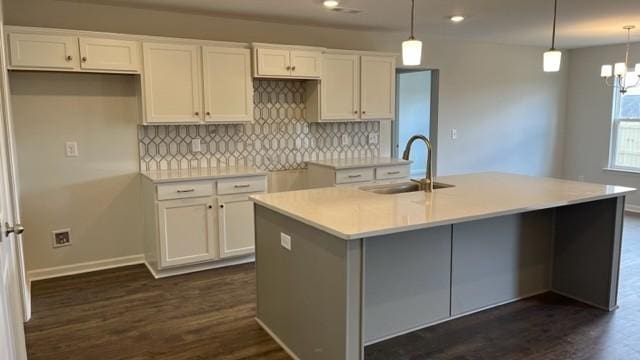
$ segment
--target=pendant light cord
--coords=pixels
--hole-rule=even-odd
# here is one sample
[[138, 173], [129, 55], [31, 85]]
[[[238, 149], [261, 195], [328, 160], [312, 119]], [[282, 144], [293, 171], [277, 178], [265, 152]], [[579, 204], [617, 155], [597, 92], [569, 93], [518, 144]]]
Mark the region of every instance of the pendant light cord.
[[556, 30], [557, 10], [557, 0], [554, 0], [554, 13], [553, 22], [552, 39], [552, 43], [551, 50], [555, 50], [555, 44]]
[[410, 39], [415, 39], [414, 36], [414, 26], [415, 8], [415, 0], [412, 0], [411, 13], [411, 32]]
[[630, 28], [627, 28], [627, 39], [626, 50], [625, 61], [625, 65], [628, 66], [629, 62], [630, 45], [631, 41], [631, 32], [632, 28], [628, 27]]

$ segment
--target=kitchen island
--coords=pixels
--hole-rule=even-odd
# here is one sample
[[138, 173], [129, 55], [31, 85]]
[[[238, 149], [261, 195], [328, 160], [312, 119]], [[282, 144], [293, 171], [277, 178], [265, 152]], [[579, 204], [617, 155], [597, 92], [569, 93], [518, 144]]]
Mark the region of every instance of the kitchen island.
[[364, 346], [411, 331], [547, 291], [553, 291], [608, 311], [616, 309], [622, 227], [625, 195], [635, 189], [502, 173], [481, 173], [437, 178], [439, 182], [454, 185], [429, 192], [382, 194], [353, 187], [317, 189], [252, 196], [255, 206], [257, 289], [257, 320], [295, 359], [363, 359]]

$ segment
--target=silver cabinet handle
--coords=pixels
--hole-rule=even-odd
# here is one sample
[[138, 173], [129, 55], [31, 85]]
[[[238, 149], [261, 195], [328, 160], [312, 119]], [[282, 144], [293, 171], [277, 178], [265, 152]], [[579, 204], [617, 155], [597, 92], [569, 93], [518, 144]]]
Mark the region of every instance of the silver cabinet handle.
[[358, 178], [363, 176], [360, 174], [356, 175], [349, 175], [348, 178]]
[[9, 236], [12, 233], [16, 234], [14, 235], [19, 235], [23, 233], [25, 229], [21, 224], [15, 224], [14, 226], [10, 226], [9, 223], [5, 223], [5, 236]]
[[183, 190], [177, 190], [177, 193], [188, 193], [195, 192], [195, 189], [187, 189]]
[[393, 175], [400, 174], [400, 171], [390, 171], [392, 172], [387, 172], [388, 175]]
[[242, 185], [234, 185], [234, 188], [246, 188], [250, 187], [250, 184], [246, 184]]

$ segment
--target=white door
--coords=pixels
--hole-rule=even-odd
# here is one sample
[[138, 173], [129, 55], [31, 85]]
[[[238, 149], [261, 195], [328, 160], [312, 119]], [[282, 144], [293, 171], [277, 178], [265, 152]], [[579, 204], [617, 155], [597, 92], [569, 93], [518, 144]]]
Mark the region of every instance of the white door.
[[290, 51], [282, 49], [273, 49], [257, 48], [257, 71], [259, 76], [290, 76], [291, 72]]
[[320, 77], [322, 72], [322, 56], [321, 52], [313, 51], [302, 51], [294, 50], [290, 52], [291, 75], [297, 77]]
[[395, 59], [392, 57], [378, 56], [361, 56], [361, 119], [393, 119], [395, 111]]
[[144, 43], [143, 47], [144, 67], [144, 82], [146, 123], [186, 123], [200, 122], [203, 118], [201, 96], [202, 80], [200, 68], [200, 51], [199, 46], [171, 44]]
[[35, 34], [29, 34], [11, 33], [9, 37], [10, 63], [11, 67], [54, 69], [66, 69], [70, 70], [79, 68], [78, 49], [78, 45], [77, 38], [72, 36], [43, 35]]
[[234, 196], [219, 197], [219, 212], [218, 210], [219, 225], [220, 257], [227, 257], [243, 255], [254, 253], [255, 247], [254, 208], [253, 202], [249, 200], [249, 195], [234, 195]]
[[208, 197], [204, 198], [192, 198], [158, 201], [160, 252], [160, 267], [191, 264], [213, 259], [217, 257], [216, 233], [214, 217], [215, 213], [215, 206], [213, 198]]
[[205, 122], [248, 122], [253, 121], [253, 89], [251, 73], [251, 55], [249, 49], [216, 47], [203, 47], [203, 54], [204, 91], [205, 113]]
[[323, 77], [321, 83], [321, 116], [322, 120], [354, 120], [359, 118], [359, 56], [355, 55], [326, 54], [323, 60]]
[[79, 37], [79, 41], [81, 61], [81, 68], [87, 70], [120, 71], [139, 71], [141, 66], [140, 49], [140, 42], [132, 41], [110, 39]]

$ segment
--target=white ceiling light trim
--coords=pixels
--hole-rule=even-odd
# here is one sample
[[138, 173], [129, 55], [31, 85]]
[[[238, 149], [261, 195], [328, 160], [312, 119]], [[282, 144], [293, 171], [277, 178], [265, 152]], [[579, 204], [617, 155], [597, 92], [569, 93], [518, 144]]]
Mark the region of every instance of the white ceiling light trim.
[[[622, 94], [626, 93], [628, 89], [636, 87], [640, 85], [640, 63], [636, 64], [634, 71], [637, 78], [634, 84], [632, 77], [628, 76], [631, 38], [631, 31], [635, 29], [635, 25], [627, 25], [622, 28], [627, 31], [627, 38], [625, 59], [624, 63], [620, 62], [613, 65], [615, 66], [607, 65], [603, 65], [601, 68], [601, 77], [604, 78], [607, 85], [619, 89]], [[612, 74], [616, 77], [612, 82], [611, 80]]]
[[322, 5], [328, 8], [334, 8], [338, 6], [339, 4], [340, 3], [336, 0], [324, 0]]
[[555, 49], [556, 28], [557, 18], [557, 0], [554, 0], [554, 14], [553, 19], [552, 38], [552, 42], [551, 47], [548, 51], [543, 54], [543, 68], [544, 72], [557, 72], [560, 70], [562, 58], [562, 52]]
[[408, 66], [415, 66], [421, 64], [422, 46], [422, 42], [415, 39], [414, 34], [415, 3], [415, 0], [411, 0], [411, 34], [408, 40], [404, 41], [402, 44], [402, 53], [403, 65]]
[[451, 16], [450, 19], [452, 22], [457, 23], [461, 22], [465, 20], [465, 17], [461, 15], [453, 15], [455, 16]]

